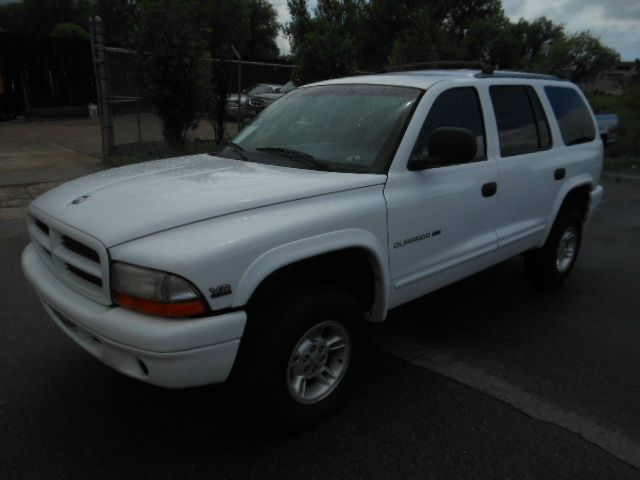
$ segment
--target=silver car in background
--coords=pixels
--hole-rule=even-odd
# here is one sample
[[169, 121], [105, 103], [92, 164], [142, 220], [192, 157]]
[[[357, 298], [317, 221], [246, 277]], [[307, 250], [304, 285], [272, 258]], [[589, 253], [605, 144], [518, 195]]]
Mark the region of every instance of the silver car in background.
[[293, 81], [288, 81], [285, 85], [278, 87], [275, 91], [249, 95], [249, 106], [253, 114], [258, 114], [278, 99], [297, 88], [297, 86]]
[[236, 119], [242, 117], [252, 116], [254, 113], [250, 105], [250, 100], [253, 96], [272, 93], [279, 90], [283, 86], [275, 84], [260, 83], [256, 85], [249, 90], [241, 93], [232, 93], [228, 95], [225, 109], [227, 117]]

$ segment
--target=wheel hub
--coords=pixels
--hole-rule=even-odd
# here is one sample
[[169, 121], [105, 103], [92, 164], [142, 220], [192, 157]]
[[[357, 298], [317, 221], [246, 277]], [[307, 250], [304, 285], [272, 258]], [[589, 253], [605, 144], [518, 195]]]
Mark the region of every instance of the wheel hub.
[[556, 256], [556, 268], [558, 272], [563, 273], [567, 271], [571, 266], [575, 258], [577, 251], [577, 238], [578, 240], [577, 232], [574, 226], [570, 226], [564, 231], [559, 240]]
[[351, 353], [351, 339], [346, 329], [340, 322], [328, 321], [317, 325], [304, 334], [295, 347], [290, 357], [287, 372], [287, 383], [289, 392], [298, 403], [309, 404], [318, 402], [330, 394], [341, 381], [346, 372]]

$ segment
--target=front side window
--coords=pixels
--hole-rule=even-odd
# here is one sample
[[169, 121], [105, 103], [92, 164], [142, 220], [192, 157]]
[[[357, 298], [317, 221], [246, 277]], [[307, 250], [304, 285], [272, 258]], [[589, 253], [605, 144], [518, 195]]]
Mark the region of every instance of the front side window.
[[568, 146], [593, 141], [596, 134], [593, 121], [590, 113], [585, 103], [579, 95], [573, 88], [548, 86], [544, 88], [546, 94], [552, 107], [559, 126], [564, 143]]
[[518, 85], [509, 85], [505, 86], [490, 86], [490, 94], [495, 114], [499, 137], [501, 157], [505, 157], [530, 153], [549, 149], [551, 145], [548, 122], [536, 93], [530, 86]]
[[234, 139], [234, 147], [223, 150], [219, 155], [244, 159], [249, 161], [305, 168], [368, 173], [385, 173], [422, 90], [414, 88], [380, 85], [353, 84], [349, 85], [328, 85], [300, 88], [284, 96], [263, 112]]
[[427, 145], [430, 137], [435, 129], [443, 127], [452, 127], [468, 129], [476, 139], [477, 149], [475, 160], [481, 160], [486, 159], [485, 140], [485, 133], [481, 107], [476, 89], [472, 87], [462, 87], [448, 90], [440, 94], [434, 102], [424, 123], [411, 155], [417, 154], [428, 158], [429, 153]]

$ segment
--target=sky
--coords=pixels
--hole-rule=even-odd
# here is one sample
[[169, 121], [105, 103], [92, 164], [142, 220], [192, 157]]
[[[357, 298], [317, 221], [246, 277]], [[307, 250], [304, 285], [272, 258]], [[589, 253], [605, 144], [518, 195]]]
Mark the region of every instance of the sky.
[[[516, 21], [520, 18], [531, 20], [544, 15], [556, 23], [563, 23], [569, 33], [587, 30], [601, 39], [603, 43], [619, 52], [623, 60], [633, 60], [640, 57], [640, 0], [503, 0], [503, 5], [505, 12], [512, 20]], [[286, 0], [269, 0], [274, 6], [278, 13], [278, 18], [281, 23], [287, 22], [290, 18], [286, 4]], [[280, 51], [287, 54], [290, 49], [288, 42], [281, 34], [277, 41]], [[317, 1], [310, 0], [309, 4], [313, 7]]]

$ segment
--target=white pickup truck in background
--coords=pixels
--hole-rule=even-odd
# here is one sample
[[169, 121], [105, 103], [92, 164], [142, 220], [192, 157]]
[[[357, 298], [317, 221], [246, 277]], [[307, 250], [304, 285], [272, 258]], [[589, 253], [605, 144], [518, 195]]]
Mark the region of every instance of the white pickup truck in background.
[[616, 140], [619, 119], [617, 114], [599, 114], [595, 115], [598, 126], [600, 136], [605, 146], [614, 143]]

